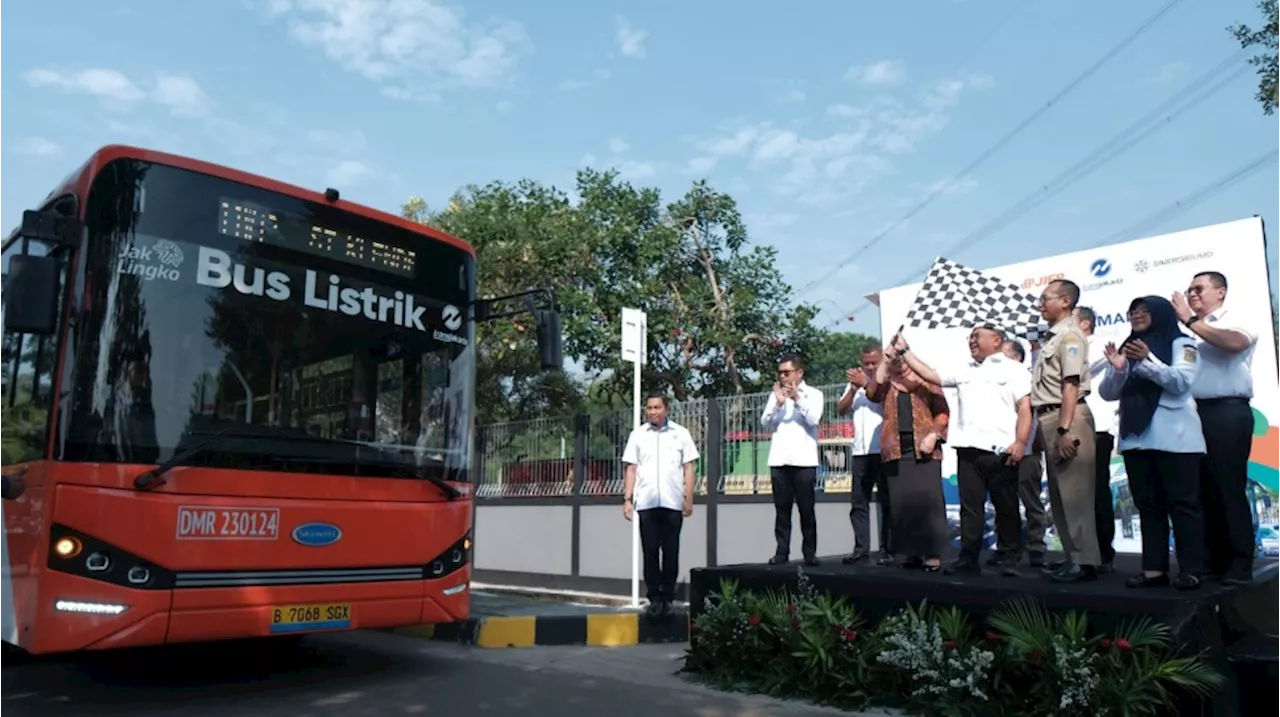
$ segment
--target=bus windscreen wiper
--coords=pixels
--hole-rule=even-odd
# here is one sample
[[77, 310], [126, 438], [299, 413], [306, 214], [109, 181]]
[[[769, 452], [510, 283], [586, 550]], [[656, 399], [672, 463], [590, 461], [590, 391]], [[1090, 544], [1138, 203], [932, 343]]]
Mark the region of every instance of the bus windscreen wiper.
[[176, 453], [167, 460], [160, 463], [155, 467], [139, 474], [135, 477], [133, 483], [136, 490], [143, 491], [154, 490], [165, 483], [165, 474], [174, 468], [185, 463], [196, 455], [204, 451], [221, 439], [225, 435], [237, 429], [237, 426], [230, 426], [217, 431], [205, 440], [181, 452]]

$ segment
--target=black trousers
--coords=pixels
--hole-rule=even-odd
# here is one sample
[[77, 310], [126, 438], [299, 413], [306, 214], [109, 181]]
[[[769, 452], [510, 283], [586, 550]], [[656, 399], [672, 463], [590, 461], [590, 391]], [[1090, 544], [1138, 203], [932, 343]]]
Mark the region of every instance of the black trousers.
[[1110, 433], [1100, 432], [1095, 434], [1096, 456], [1095, 511], [1096, 528], [1100, 553], [1103, 564], [1113, 563], [1116, 554], [1113, 546], [1115, 534], [1115, 521], [1114, 502], [1110, 487], [1111, 472], [1110, 467], [1111, 456], [1115, 446], [1115, 438]]
[[877, 495], [881, 515], [878, 523], [879, 543], [879, 552], [887, 555], [892, 553], [890, 541], [890, 522], [891, 508], [887, 482], [883, 473], [881, 455], [875, 454], [852, 456], [852, 485], [850, 518], [855, 539], [854, 556], [867, 555], [871, 550], [869, 517], [874, 488]]
[[679, 571], [680, 535], [684, 516], [681, 511], [664, 508], [654, 508], [638, 511], [644, 567], [644, 580], [648, 598], [651, 603], [673, 602], [675, 598], [675, 589]]
[[1206, 570], [1212, 574], [1251, 572], [1255, 547], [1252, 510], [1247, 495], [1249, 454], [1252, 446], [1253, 415], [1247, 398], [1197, 400], [1197, 405], [1206, 444], [1206, 451], [1200, 471], [1200, 488], [1204, 512], [1207, 559]]
[[1135, 450], [1123, 453], [1131, 494], [1141, 522], [1143, 570], [1169, 572], [1169, 526], [1172, 521], [1179, 571], [1199, 577], [1205, 568], [1205, 543], [1204, 516], [1200, 499], [1199, 482], [1200, 454], [1182, 454], [1159, 451]]
[[816, 467], [779, 466], [771, 468], [772, 495], [775, 507], [775, 537], [777, 545], [775, 555], [789, 558], [792, 527], [791, 519], [793, 503], [799, 514], [803, 557], [808, 558], [816, 557], [817, 537], [815, 505], [816, 489]]
[[988, 494], [995, 509], [995, 526], [998, 546], [1009, 546], [1003, 557], [1011, 562], [1020, 560], [1021, 526], [1018, 489], [1019, 477], [1017, 466], [1006, 465], [1005, 458], [993, 452], [970, 448], [957, 448], [957, 482], [960, 504], [960, 560], [976, 562], [980, 554], [985, 533], [985, 509]]

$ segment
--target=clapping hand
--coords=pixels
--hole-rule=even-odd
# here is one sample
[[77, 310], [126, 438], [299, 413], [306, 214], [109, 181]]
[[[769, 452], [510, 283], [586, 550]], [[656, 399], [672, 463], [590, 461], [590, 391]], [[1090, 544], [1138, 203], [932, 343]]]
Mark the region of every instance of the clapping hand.
[[1125, 370], [1127, 361], [1126, 356], [1119, 351], [1113, 342], [1108, 342], [1104, 348], [1104, 353], [1109, 363], [1115, 371], [1120, 372]]
[[787, 396], [783, 388], [779, 383], [775, 382], [773, 389], [773, 393], [777, 405], [780, 406], [784, 405], [786, 400]]
[[1179, 320], [1185, 323], [1191, 319], [1195, 312], [1190, 307], [1185, 295], [1181, 292], [1175, 291], [1171, 296], [1170, 301]]
[[1150, 354], [1149, 348], [1142, 340], [1136, 339], [1125, 344], [1121, 350], [1125, 357], [1134, 361], [1144, 361]]
[[846, 370], [846, 378], [852, 385], [858, 388], [865, 388], [868, 383], [868, 379], [862, 368], [855, 368]]

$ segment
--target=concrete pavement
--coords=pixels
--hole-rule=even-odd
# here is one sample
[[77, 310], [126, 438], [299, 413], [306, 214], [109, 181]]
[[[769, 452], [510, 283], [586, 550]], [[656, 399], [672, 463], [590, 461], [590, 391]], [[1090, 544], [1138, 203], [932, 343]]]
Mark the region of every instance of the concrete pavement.
[[136, 715], [143, 717], [177, 717], [187, 715], [309, 717], [384, 715], [483, 714], [528, 717], [563, 717], [570, 714], [639, 717], [664, 714], [674, 717], [786, 717], [851, 716], [845, 712], [754, 696], [723, 694], [689, 683], [675, 675], [683, 648], [679, 645], [642, 645], [624, 648], [547, 647], [493, 651], [382, 634], [360, 632], [307, 638], [297, 650], [268, 649], [263, 645], [205, 645], [99, 654], [75, 660], [38, 660], [16, 665], [5, 659], [0, 700], [9, 717]]

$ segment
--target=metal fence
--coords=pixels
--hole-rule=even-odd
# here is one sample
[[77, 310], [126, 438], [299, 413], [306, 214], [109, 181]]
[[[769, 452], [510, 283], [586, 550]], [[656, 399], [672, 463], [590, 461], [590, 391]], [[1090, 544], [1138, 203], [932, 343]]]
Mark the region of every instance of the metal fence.
[[[633, 411], [626, 409], [587, 415], [566, 416], [479, 426], [476, 447], [479, 478], [476, 494], [481, 498], [560, 497], [572, 495], [577, 484], [581, 496], [619, 496], [623, 490], [622, 454], [633, 425]], [[670, 419], [688, 429], [702, 456], [696, 464], [696, 493], [707, 494], [707, 451], [720, 450], [722, 459], [715, 486], [719, 493], [730, 495], [769, 494], [770, 488], [768, 457], [771, 433], [762, 428], [760, 418], [770, 394], [766, 392], [671, 403]], [[825, 405], [819, 432], [820, 445], [819, 490], [831, 493], [849, 492], [851, 485], [850, 464], [853, 433], [850, 418], [836, 416], [836, 406], [846, 384], [816, 387], [824, 393]], [[579, 465], [584, 472], [583, 480], [575, 482], [574, 474]], [[715, 422], [722, 426], [718, 436], [709, 435]], [[719, 415], [719, 422], [709, 419], [713, 411]]]

